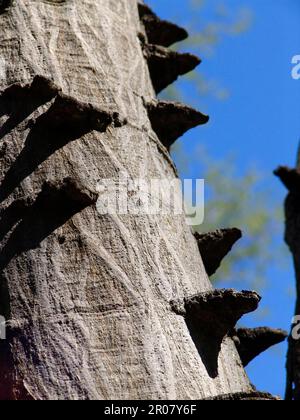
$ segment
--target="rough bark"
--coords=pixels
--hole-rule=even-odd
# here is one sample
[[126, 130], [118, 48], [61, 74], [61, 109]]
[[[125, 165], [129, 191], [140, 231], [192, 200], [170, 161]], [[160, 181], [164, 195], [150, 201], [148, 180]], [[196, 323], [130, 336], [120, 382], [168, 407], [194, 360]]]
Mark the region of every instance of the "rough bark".
[[[154, 61], [166, 58], [156, 89], [160, 89], [183, 72], [193, 67], [189, 62], [183, 70], [180, 56], [155, 47], [147, 48], [150, 71], [138, 35], [145, 30], [140, 21], [136, 0], [43, 0], [17, 0], [0, 15], [0, 53], [5, 62], [5, 76], [0, 82], [4, 98], [1, 116], [1, 242], [0, 313], [7, 318], [7, 340], [0, 343], [0, 399], [7, 399], [200, 399], [227, 394], [244, 395], [253, 392], [233, 342], [227, 335], [222, 341], [217, 362], [217, 375], [212, 376], [199, 354], [184, 317], [173, 311], [170, 302], [183, 299], [212, 290], [194, 237], [183, 216], [163, 215], [101, 215], [96, 211], [95, 200], [97, 180], [109, 178], [118, 180], [119, 174], [125, 171], [131, 179], [175, 179], [176, 171], [168, 153], [152, 129], [145, 104], [154, 101], [155, 95], [150, 75], [159, 78]], [[30, 87], [36, 75], [42, 75], [52, 89], [36, 91]], [[151, 52], [162, 56], [152, 59]], [[183, 56], [183, 60], [190, 60], [190, 56]]]
[[[274, 173], [279, 177], [288, 190], [289, 192], [285, 202], [285, 209], [286, 223], [285, 240], [290, 249], [293, 256], [296, 278], [296, 287], [297, 297], [295, 313], [296, 317], [300, 315], [300, 168], [292, 169], [285, 167], [280, 167]], [[291, 333], [289, 340], [289, 347], [287, 359], [287, 375], [286, 398], [288, 400], [300, 400], [300, 341], [293, 338]]]

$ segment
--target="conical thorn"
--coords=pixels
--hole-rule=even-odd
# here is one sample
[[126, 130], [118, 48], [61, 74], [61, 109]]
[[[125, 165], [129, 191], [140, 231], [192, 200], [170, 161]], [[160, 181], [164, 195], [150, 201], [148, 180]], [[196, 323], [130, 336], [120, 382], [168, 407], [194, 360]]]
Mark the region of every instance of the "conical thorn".
[[205, 124], [209, 121], [209, 117], [194, 109], [180, 103], [161, 101], [153, 101], [147, 105], [148, 114], [153, 129], [156, 133], [158, 137], [167, 149], [170, 149], [171, 145], [188, 130], [199, 125]]
[[143, 46], [145, 58], [147, 59], [150, 73], [154, 89], [158, 93], [177, 80], [179, 76], [183, 75], [192, 71], [201, 63], [200, 59], [194, 55], [187, 53], [180, 53], [169, 50], [166, 48], [155, 45], [145, 44]]
[[179, 301], [171, 301], [171, 307], [174, 312], [187, 318], [194, 321], [198, 325], [202, 332], [206, 331], [208, 335], [217, 335], [221, 340], [233, 329], [240, 318], [246, 314], [255, 311], [258, 307], [261, 298], [255, 291], [245, 291], [239, 292], [232, 289], [219, 289], [198, 294]]
[[274, 173], [277, 177], [279, 177], [282, 182], [289, 191], [292, 192], [300, 193], [300, 171], [297, 169], [293, 169], [286, 167], [282, 166], [275, 170]]
[[138, 5], [140, 18], [144, 25], [148, 40], [149, 43], [163, 46], [168, 47], [177, 42], [185, 40], [189, 36], [186, 30], [172, 23], [165, 20], [161, 20], [147, 5], [139, 3]]
[[215, 274], [225, 256], [230, 252], [234, 244], [242, 237], [242, 233], [239, 229], [235, 228], [231, 228], [227, 229], [223, 229], [208, 233], [205, 234], [195, 233], [195, 237], [197, 241], [200, 253], [202, 257], [203, 262], [208, 275], [211, 276]]
[[244, 367], [245, 367], [254, 359], [263, 352], [267, 350], [271, 347], [280, 343], [286, 340], [288, 336], [288, 332], [278, 329], [273, 329], [265, 327], [266, 328], [261, 328], [251, 329], [243, 328], [233, 331], [233, 339], [235, 343], [240, 356]]
[[95, 107], [92, 104], [81, 102], [72, 97], [63, 94], [59, 94], [52, 105], [47, 112], [39, 117], [37, 121], [40, 124], [45, 125], [52, 129], [68, 130], [75, 131], [79, 130], [83, 132], [89, 132], [93, 130], [101, 132], [105, 132], [110, 124], [116, 127], [120, 127], [126, 123], [126, 120], [121, 120], [117, 112], [112, 113]]
[[29, 112], [31, 112], [36, 108], [52, 99], [62, 91], [52, 80], [40, 75], [36, 75], [30, 84], [22, 85], [24, 84], [18, 83], [14, 84], [8, 87], [1, 93], [0, 100], [0, 111], [1, 115], [5, 114], [10, 115], [12, 112], [17, 113], [23, 113], [25, 108], [29, 108]]
[[50, 100], [55, 97], [55, 96], [61, 92], [61, 88], [58, 87], [52, 80], [40, 75], [36, 75], [33, 80], [32, 83], [29, 88], [30, 91], [34, 96], [43, 98], [45, 101]]
[[257, 293], [246, 291], [239, 292], [230, 289], [228, 290], [215, 290], [202, 293], [180, 300], [170, 302], [171, 308], [176, 314], [184, 317], [192, 339], [206, 368], [208, 373], [211, 378], [216, 378], [218, 375], [218, 360], [223, 340], [234, 328], [239, 319], [246, 314], [256, 310], [261, 299]]
[[92, 205], [97, 202], [98, 196], [96, 193], [91, 191], [85, 187], [78, 181], [70, 177], [68, 177], [58, 182], [54, 182], [48, 181], [44, 183], [43, 187], [41, 192], [37, 198], [35, 205], [40, 207], [47, 206], [49, 209], [49, 206], [55, 206], [60, 203], [73, 203], [73, 205], [84, 208]]
[[282, 399], [280, 397], [274, 396], [268, 393], [261, 392], [255, 391], [256, 392], [242, 393], [236, 393], [220, 395], [219, 396], [206, 398], [203, 400], [226, 401], [244, 401], [249, 400], [247, 401], [259, 400], [272, 401], [270, 400], [279, 401]]

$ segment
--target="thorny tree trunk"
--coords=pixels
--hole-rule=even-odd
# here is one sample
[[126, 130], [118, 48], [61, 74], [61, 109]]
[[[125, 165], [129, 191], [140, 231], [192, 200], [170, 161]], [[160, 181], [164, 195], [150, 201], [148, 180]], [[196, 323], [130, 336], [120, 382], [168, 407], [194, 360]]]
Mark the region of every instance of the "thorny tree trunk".
[[[237, 393], [237, 399], [260, 398], [259, 394], [253, 394], [232, 338], [222, 338], [242, 314], [256, 308], [259, 299], [254, 293], [236, 294], [232, 292], [200, 295], [193, 300], [188, 297], [212, 290], [196, 242], [183, 216], [143, 216], [99, 215], [95, 206], [97, 180], [109, 178], [117, 180], [120, 173], [127, 172], [132, 179], [145, 178], [174, 179], [177, 175], [167, 150], [153, 131], [148, 114], [156, 105], [154, 87], [158, 91], [198, 63], [194, 56], [173, 54], [164, 48], [174, 40], [161, 36], [160, 47], [149, 46], [139, 14], [136, 0], [18, 0], [2, 2], [0, 19], [1, 95], [1, 227], [1, 288], [0, 311], [7, 320], [7, 340], [0, 342], [0, 399], [199, 399]], [[195, 125], [195, 111], [179, 106], [171, 109], [174, 125], [174, 111], [186, 116], [176, 135]], [[209, 353], [212, 337], [207, 337], [220, 319], [213, 356]], [[208, 323], [200, 334], [194, 327], [198, 316]], [[149, 14], [149, 38], [152, 23], [158, 35], [161, 26]], [[174, 132], [164, 137], [167, 148], [174, 140]], [[223, 300], [228, 321], [225, 325], [221, 308]], [[199, 113], [198, 124], [208, 120]], [[162, 104], [162, 113], [170, 104]], [[153, 128], [158, 119], [152, 117]], [[143, 21], [147, 26], [147, 12]]]
[[[282, 181], [289, 191], [288, 195], [285, 202], [286, 226], [285, 239], [293, 255], [296, 277], [296, 287], [297, 297], [295, 313], [296, 317], [300, 315], [300, 166], [298, 165], [297, 169], [292, 169], [285, 167], [280, 167], [275, 173]], [[287, 377], [286, 400], [300, 400], [300, 340], [298, 340], [291, 334], [289, 341], [289, 347], [287, 361]]]

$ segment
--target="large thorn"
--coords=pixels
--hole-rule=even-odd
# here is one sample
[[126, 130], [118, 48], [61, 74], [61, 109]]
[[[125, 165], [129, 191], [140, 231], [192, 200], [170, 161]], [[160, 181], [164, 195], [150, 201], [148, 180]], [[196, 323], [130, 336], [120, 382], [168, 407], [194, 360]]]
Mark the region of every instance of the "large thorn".
[[68, 177], [59, 182], [45, 182], [43, 186], [42, 190], [37, 199], [35, 205], [38, 207], [47, 207], [49, 211], [49, 206], [54, 207], [57, 205], [61, 205], [64, 203], [69, 203], [75, 207], [85, 208], [94, 204], [97, 202], [98, 196], [96, 193], [92, 192], [83, 186], [76, 180], [72, 178]]
[[285, 341], [288, 336], [288, 332], [278, 329], [272, 329], [265, 327], [266, 328], [246, 329], [239, 329], [233, 332], [233, 339], [235, 343], [240, 356], [244, 367], [245, 367], [254, 359], [263, 352], [267, 350], [271, 347], [284, 341]]
[[184, 40], [189, 36], [186, 30], [172, 23], [165, 20], [161, 20], [147, 5], [141, 3], [138, 5], [140, 18], [144, 25], [149, 43], [163, 46], [168, 47], [173, 44], [180, 41]]
[[194, 109], [180, 103], [160, 101], [153, 101], [147, 105], [148, 113], [153, 129], [168, 150], [174, 142], [188, 130], [195, 127], [206, 123], [209, 121], [209, 117]]
[[43, 209], [50, 211], [56, 210], [58, 212], [62, 209], [62, 205], [67, 204], [71, 206], [82, 208], [88, 207], [96, 203], [98, 198], [98, 194], [87, 189], [76, 180], [70, 177], [66, 177], [61, 181], [56, 182], [48, 181], [44, 182], [42, 188], [35, 201], [30, 197], [14, 201], [10, 207], [10, 211], [12, 215], [22, 218], [30, 211], [32, 212], [34, 208]]
[[274, 171], [274, 174], [278, 177], [279, 177], [282, 182], [290, 192], [296, 192], [300, 193], [300, 171], [297, 169], [293, 169], [286, 167], [279, 167], [278, 169]]
[[61, 88], [60, 88], [51, 80], [43, 76], [39, 75], [38, 75], [34, 77], [34, 78], [31, 85], [30, 85], [29, 89], [32, 94], [33, 95], [37, 97], [38, 96], [44, 99], [45, 100], [50, 100], [56, 96], [57, 94], [61, 92]]
[[148, 61], [149, 69], [154, 88], [157, 94], [160, 92], [173, 82], [177, 80], [179, 76], [188, 73], [196, 68], [201, 62], [199, 58], [192, 54], [175, 52], [159, 46], [145, 44], [143, 45], [145, 57]]
[[62, 91], [53, 81], [41, 75], [36, 75], [31, 84], [24, 85], [17, 83], [10, 86], [4, 91], [2, 93], [0, 97], [0, 110], [1, 114], [10, 114], [13, 112], [18, 112], [20, 107], [20, 112], [23, 112], [24, 107], [28, 107], [33, 109], [49, 101]]
[[246, 314], [256, 310], [261, 298], [256, 292], [250, 291], [244, 291], [240, 292], [230, 289], [221, 289], [198, 294], [192, 297], [186, 298], [182, 301], [171, 301], [171, 307], [176, 313], [183, 316], [188, 320], [193, 320], [202, 332], [206, 331], [208, 335], [218, 336], [221, 341], [233, 329], [240, 318]]
[[242, 237], [242, 233], [239, 229], [235, 228], [228, 229], [224, 229], [204, 234], [195, 233], [195, 238], [196, 238], [201, 256], [208, 275], [211, 276], [215, 273], [220, 266], [222, 261], [226, 255], [230, 252], [234, 244]]
[[218, 359], [222, 343], [224, 339], [234, 328], [239, 319], [246, 314], [256, 310], [261, 299], [257, 293], [245, 291], [239, 292], [232, 290], [216, 290], [203, 293], [181, 300], [171, 302], [171, 308], [175, 313], [184, 317], [191, 336], [210, 377], [215, 378], [218, 374]]
[[268, 393], [258, 392], [254, 391], [256, 392], [242, 393], [235, 393], [222, 395], [214, 397], [205, 398], [204, 400], [225, 401], [244, 401], [249, 400], [247, 401], [256, 400], [263, 400], [268, 401], [272, 400], [279, 401], [282, 399], [280, 398], [272, 395]]
[[109, 125], [113, 124], [115, 127], [119, 127], [126, 123], [126, 121], [121, 121], [118, 113], [111, 113], [107, 111], [99, 109], [88, 103], [81, 102], [69, 96], [63, 94], [59, 94], [52, 105], [47, 112], [39, 117], [38, 123], [46, 125], [51, 129], [72, 130], [79, 130], [87, 132], [94, 130], [101, 132], [105, 132]]

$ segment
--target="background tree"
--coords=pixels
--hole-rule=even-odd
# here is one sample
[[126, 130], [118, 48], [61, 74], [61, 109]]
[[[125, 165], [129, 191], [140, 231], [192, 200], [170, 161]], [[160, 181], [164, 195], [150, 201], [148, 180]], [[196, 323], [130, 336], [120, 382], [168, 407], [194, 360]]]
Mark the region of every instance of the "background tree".
[[[299, 154], [296, 169], [292, 169], [285, 167], [281, 167], [274, 172], [281, 180], [288, 190], [289, 192], [285, 202], [286, 227], [285, 236], [285, 240], [291, 251], [294, 263], [296, 276], [296, 284], [297, 296], [295, 312], [295, 316], [299, 318], [300, 310], [300, 243], [299, 226], [300, 204], [300, 198], [299, 194], [300, 188], [300, 179]], [[287, 375], [286, 398], [288, 400], [300, 400], [300, 340], [293, 336], [293, 330], [298, 322], [298, 318], [295, 318], [295, 322], [292, 326], [292, 330], [289, 341], [289, 346], [287, 360]]]

